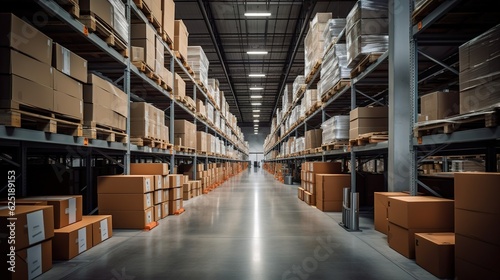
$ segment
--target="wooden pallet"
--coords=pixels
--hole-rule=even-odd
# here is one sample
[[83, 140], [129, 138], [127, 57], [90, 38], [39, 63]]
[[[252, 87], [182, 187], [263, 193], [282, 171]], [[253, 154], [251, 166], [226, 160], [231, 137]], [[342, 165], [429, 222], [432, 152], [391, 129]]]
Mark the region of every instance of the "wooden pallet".
[[323, 94], [321, 100], [325, 103], [335, 95], [341, 91], [346, 87], [349, 87], [351, 83], [349, 79], [343, 79], [339, 81], [334, 85], [334, 86]]
[[88, 15], [81, 15], [79, 19], [86, 27], [88, 31], [93, 33], [104, 40], [107, 44], [109, 46], [120, 52], [125, 58], [129, 58], [129, 51], [128, 53], [127, 43], [116, 34], [112, 31], [113, 29], [107, 25], [104, 21], [100, 20], [99, 17], [94, 14]]
[[52, 133], [56, 133], [75, 136], [82, 136], [83, 133], [82, 128], [82, 120], [48, 111], [41, 109], [24, 106], [20, 104], [12, 102], [11, 106], [15, 108], [8, 109], [0, 109], [0, 124], [9, 127], [24, 128], [42, 131]]
[[149, 78], [153, 80], [159, 79], [158, 78], [158, 77], [155, 72], [154, 72], [150, 66], [146, 65], [146, 63], [142, 61], [135, 61], [130, 63], [137, 67], [139, 71], [143, 73]]
[[378, 60], [378, 58], [384, 53], [375, 52], [373, 53], [366, 54], [364, 55], [360, 55], [360, 58], [358, 63], [352, 68], [351, 73], [351, 78], [355, 78], [356, 77], [364, 71], [372, 64]]
[[180, 209], [174, 212], [174, 215], [179, 215], [185, 212], [185, 209], [184, 208], [180, 208]]
[[131, 136], [130, 141], [130, 143], [135, 145], [139, 147], [147, 147], [161, 149], [166, 150], [172, 147], [172, 145], [163, 140], [147, 138], [137, 137], [132, 138]]
[[205, 121], [207, 121], [207, 117], [204, 115], [198, 112], [196, 112], [196, 116], [201, 119]]
[[187, 58], [186, 58], [178, 51], [176, 51], [174, 52], [177, 59], [181, 62], [183, 66], [193, 78], [195, 78], [195, 74], [193, 69], [192, 69], [188, 63]]
[[83, 135], [85, 138], [92, 139], [102, 140], [110, 142], [127, 143], [128, 141], [128, 136], [125, 131], [116, 129], [109, 127], [100, 125], [93, 122], [89, 125], [85, 124], [83, 131]]
[[[205, 93], [206, 94], [208, 93], [208, 89], [207, 88], [201, 80], [196, 80], [197, 83], [202, 89]], [[217, 107], [217, 108], [219, 111], [221, 110]]]
[[412, 22], [413, 24], [417, 24], [419, 22], [423, 19], [431, 12], [434, 10], [446, 0], [427, 0], [414, 10], [412, 14]]
[[369, 133], [361, 134], [355, 139], [349, 140], [350, 146], [364, 146], [368, 144], [383, 142], [388, 140], [388, 132], [386, 131], [384, 132], [373, 132]]
[[171, 50], [175, 47], [174, 46], [172, 38], [170, 38], [166, 32], [167, 31], [162, 31], [161, 36], [162, 40], [166, 43]]
[[346, 141], [337, 141], [322, 145], [322, 150], [327, 151], [335, 150], [339, 150], [343, 149], [349, 145], [349, 141], [345, 140]]
[[169, 92], [172, 92], [173, 89], [167, 82], [160, 78], [160, 86], [164, 89]]
[[62, 7], [74, 18], [79, 18], [80, 16], [80, 11], [79, 4], [78, 0], [57, 0], [57, 3]]
[[183, 146], [175, 145], [174, 148], [174, 150], [178, 152], [191, 153], [195, 153], [195, 149]]
[[295, 98], [298, 99], [303, 95], [306, 89], [306, 85], [301, 85], [295, 94]]
[[321, 107], [322, 103], [321, 101], [316, 101], [316, 102], [312, 104], [312, 105], [306, 113], [306, 117], [311, 115], [312, 114]]
[[322, 62], [321, 58], [320, 60], [319, 58], [314, 64], [310, 72], [307, 76], [305, 80], [306, 85], [307, 84], [312, 81], [312, 80], [314, 76], [320, 69]]
[[159, 19], [155, 18], [150, 7], [148, 7], [144, 0], [134, 0], [134, 2], [138, 8], [142, 11], [144, 15], [147, 19], [155, 28], [157, 32], [160, 36], [163, 32], [162, 25], [161, 23], [162, 19]]
[[480, 112], [469, 113], [456, 116], [441, 120], [419, 123], [414, 129], [414, 136], [420, 139], [422, 136], [436, 134], [449, 134], [461, 130], [489, 127], [495, 127], [500, 125], [500, 108], [493, 108], [493, 109]]

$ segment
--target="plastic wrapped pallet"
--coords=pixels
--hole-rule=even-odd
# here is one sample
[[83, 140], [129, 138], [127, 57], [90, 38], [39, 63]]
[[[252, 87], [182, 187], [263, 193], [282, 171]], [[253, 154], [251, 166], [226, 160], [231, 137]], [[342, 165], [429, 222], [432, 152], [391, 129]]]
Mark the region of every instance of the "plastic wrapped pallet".
[[291, 99], [293, 99], [291, 91], [289, 89], [289, 85], [285, 85], [282, 98], [282, 110], [285, 114], [289, 109], [293, 100]]
[[195, 75], [199, 81], [201, 81], [206, 87], [208, 84], [208, 77], [209, 61], [206, 55], [201, 46], [188, 46], [187, 51], [187, 57], [188, 63], [195, 73]]
[[113, 8], [113, 28], [115, 31], [124, 42], [128, 42], [129, 37], [128, 34], [129, 25], [125, 14], [125, 4], [120, 0], [109, 0], [109, 1]]
[[323, 33], [324, 43], [323, 55], [325, 54], [330, 46], [331, 43], [337, 39], [341, 32], [345, 27], [346, 25], [346, 19], [338, 18], [336, 19], [329, 19]]
[[347, 64], [347, 53], [346, 44], [336, 44], [325, 54], [321, 72], [321, 85], [319, 86], [321, 89], [318, 88], [320, 96], [322, 96], [342, 79], [350, 79], [350, 75], [351, 69]]
[[306, 84], [305, 83], [305, 77], [301, 75], [298, 75], [294, 81], [293, 86], [293, 91], [294, 99], [298, 97], [299, 88], [300, 89], [304, 89]]
[[207, 119], [212, 123], [214, 123], [214, 107], [209, 103], [207, 103], [206, 106]]
[[295, 142], [296, 148], [296, 152], [301, 152], [305, 150], [305, 138], [303, 137], [299, 137], [297, 138], [296, 138]]
[[322, 144], [327, 144], [335, 142], [349, 139], [349, 116], [334, 116], [322, 124], [321, 127], [323, 131], [322, 134]]
[[308, 76], [311, 72], [316, 63], [316, 62], [320, 61], [323, 54], [324, 48], [324, 41], [323, 34], [324, 30], [327, 26], [328, 19], [331, 19], [332, 15], [331, 13], [317, 13], [314, 19], [311, 21], [309, 30], [305, 38], [304, 43], [304, 60], [305, 62], [304, 75]]
[[305, 101], [305, 108], [306, 112], [309, 111], [312, 107], [316, 105], [316, 104], [320, 99], [320, 97], [318, 95], [318, 91], [316, 90], [306, 90], [304, 97]]

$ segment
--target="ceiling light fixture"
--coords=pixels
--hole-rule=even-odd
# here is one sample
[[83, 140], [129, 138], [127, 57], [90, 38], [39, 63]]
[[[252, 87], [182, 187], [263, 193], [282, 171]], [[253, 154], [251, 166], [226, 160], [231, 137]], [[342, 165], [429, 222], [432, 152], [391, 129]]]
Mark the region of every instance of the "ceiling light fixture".
[[250, 103], [254, 106], [260, 106], [263, 104], [259, 103]]
[[247, 51], [247, 54], [252, 55], [265, 55], [269, 53], [266, 51]]
[[250, 98], [255, 99], [260, 99], [264, 97], [261, 95], [253, 95], [251, 96], [250, 97]]
[[248, 17], [267, 17], [271, 16], [271, 13], [269, 12], [265, 12], [253, 11], [251, 12], [245, 12], [244, 15]]
[[258, 132], [254, 132], [255, 135], [258, 135]]
[[252, 112], [256, 113], [260, 113], [260, 110], [256, 109], [258, 110], [253, 110]]
[[265, 88], [259, 87], [251, 87], [248, 89], [253, 90], [262, 90]]
[[258, 124], [254, 124], [254, 127], [259, 127], [259, 125]]
[[264, 77], [267, 75], [265, 74], [250, 74], [247, 76], [252, 77]]
[[253, 115], [253, 117], [257, 118], [261, 116], [259, 115]]
[[254, 120], [255, 123], [258, 123], [260, 121], [258, 120]]

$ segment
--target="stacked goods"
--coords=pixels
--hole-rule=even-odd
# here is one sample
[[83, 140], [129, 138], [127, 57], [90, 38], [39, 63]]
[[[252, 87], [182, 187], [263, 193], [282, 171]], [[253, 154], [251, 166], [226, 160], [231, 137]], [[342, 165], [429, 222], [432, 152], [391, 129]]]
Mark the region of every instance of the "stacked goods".
[[343, 188], [349, 188], [351, 184], [351, 174], [317, 174], [315, 179], [316, 187], [316, 205], [319, 210], [326, 212], [338, 212], [342, 211], [343, 199]]
[[[206, 55], [201, 46], [189, 46], [187, 49], [187, 57], [188, 63], [194, 71], [196, 79], [200, 81], [203, 85], [208, 86], [208, 77], [209, 61]], [[220, 100], [216, 98], [215, 100], [220, 102]], [[215, 103], [218, 104], [220, 103]]]
[[196, 149], [196, 127], [193, 123], [183, 120], [175, 120], [174, 125], [174, 134], [175, 140], [174, 145], [181, 146], [193, 149]]
[[[51, 269], [52, 267], [52, 238], [54, 234], [53, 206], [43, 205], [16, 205], [14, 216], [7, 206], [0, 208], [0, 221], [3, 226], [0, 229], [0, 247], [3, 253], [0, 259], [1, 263], [2, 275], [8, 275], [9, 279], [32, 279]], [[10, 241], [12, 236], [15, 236], [15, 245]], [[15, 270], [14, 274], [7, 271]]]
[[316, 191], [317, 193], [316, 184], [316, 174], [337, 174], [341, 173], [341, 163], [337, 162], [306, 162], [302, 164], [301, 179], [301, 186], [304, 190], [304, 202], [310, 205], [316, 205]]
[[319, 95], [317, 90], [306, 90], [302, 102], [305, 103], [305, 111], [307, 112], [313, 109], [321, 99]]
[[500, 205], [497, 200], [500, 190], [500, 173], [468, 172], [464, 173], [455, 173], [455, 232], [456, 236], [455, 245], [456, 277], [459, 279], [493, 279], [498, 278], [500, 271], [497, 260], [500, 249], [500, 242], [498, 238], [500, 235], [500, 229], [498, 225], [500, 214]]
[[133, 46], [142, 48], [144, 51], [144, 63], [151, 71], [155, 71], [156, 46], [156, 34], [154, 29], [147, 23], [136, 23], [131, 25], [131, 45]]
[[162, 27], [164, 32], [169, 39], [173, 42], [174, 42], [175, 32], [175, 4], [173, 0], [162, 0], [161, 3], [161, 8], [163, 16], [162, 17]]
[[295, 151], [298, 152], [303, 152], [305, 149], [305, 137], [298, 137], [297, 139], [296, 137], [295, 144]]
[[130, 133], [131, 137], [136, 137], [146, 139], [158, 139], [169, 143], [169, 132], [168, 128], [164, 123], [165, 116], [164, 115], [164, 111], [159, 109], [148, 103], [142, 102], [133, 102], [130, 106]]
[[459, 57], [460, 69], [459, 78], [460, 100], [460, 114], [467, 113], [492, 107], [498, 107], [500, 103], [500, 98], [498, 92], [500, 77], [500, 56], [498, 52], [500, 48], [500, 25], [498, 25], [488, 31], [459, 47]]
[[153, 175], [153, 200], [154, 204], [153, 215], [153, 220], [157, 221], [169, 215], [169, 193], [168, 189], [170, 188], [168, 175], [169, 173], [169, 168], [168, 164], [164, 163], [130, 163], [130, 175]]
[[128, 95], [108, 81], [93, 74], [89, 74], [88, 79], [88, 84], [84, 86], [84, 123], [87, 127], [94, 128], [98, 125], [124, 131], [126, 130]]
[[129, 31], [129, 24], [126, 17], [126, 9], [125, 4], [123, 1], [117, 0], [109, 0], [109, 1], [113, 8], [113, 23], [112, 27], [118, 36], [120, 38], [124, 41], [122, 42], [128, 42], [129, 36], [128, 29]]
[[206, 118], [207, 116], [206, 107], [202, 100], [198, 100], [196, 106], [196, 110], [197, 114], [198, 114], [203, 117], [201, 118]]
[[324, 42], [323, 33], [327, 25], [328, 20], [332, 18], [332, 13], [317, 13], [314, 18], [310, 23], [310, 27], [304, 41], [304, 52], [305, 68], [304, 75], [308, 77], [318, 62], [321, 63], [321, 59], [323, 55], [324, 46]]
[[179, 100], [184, 100], [184, 99], [186, 96], [185, 91], [186, 93], [186, 84], [184, 80], [176, 73], [175, 72], [174, 91], [174, 96]]
[[169, 208], [169, 215], [177, 214], [181, 212], [183, 208], [183, 185], [185, 180], [184, 175], [176, 174], [169, 174], [168, 177], [169, 185], [168, 194], [169, 202], [168, 200]]
[[292, 88], [293, 88], [293, 94], [294, 98], [298, 98], [300, 93], [305, 89], [306, 85], [305, 81], [305, 77], [301, 75], [298, 75], [294, 81]]
[[189, 34], [185, 25], [182, 20], [175, 20], [174, 31], [174, 48], [173, 50], [177, 52], [180, 57], [181, 58], [187, 61], [188, 55], [188, 38]]
[[122, 1], [114, 0], [95, 1], [89, 0], [80, 0], [79, 3], [80, 13], [82, 14], [89, 15], [97, 20], [114, 31], [115, 35], [119, 35], [118, 36], [122, 42], [128, 42], [128, 32], [129, 26], [125, 14], [125, 5]]
[[210, 134], [206, 134], [206, 143], [207, 154], [214, 154], [215, 152], [215, 138], [214, 136]]
[[20, 201], [28, 203], [41, 202], [45, 205], [49, 205], [53, 207], [53, 211], [54, 229], [59, 229], [82, 220], [82, 195], [68, 195], [66, 196], [39, 196], [23, 198], [19, 199]]
[[201, 192], [202, 186], [202, 181], [200, 180], [194, 180], [192, 181], [184, 182], [183, 187], [183, 200], [188, 200], [197, 196], [201, 195], [202, 191]]
[[330, 19], [328, 20], [325, 28], [323, 33], [324, 45], [323, 54], [324, 56], [331, 46], [330, 45], [335, 41], [336, 41], [341, 32], [345, 27], [346, 23], [346, 19], [338, 18], [334, 19]]
[[155, 74], [159, 77], [161, 77], [165, 75], [165, 65], [164, 67], [165, 62], [164, 58], [165, 48], [162, 39], [157, 35], [155, 35], [155, 61], [154, 66], [155, 64], [154, 70]]
[[284, 112], [286, 113], [290, 108], [292, 104], [293, 98], [293, 92], [289, 91], [289, 84], [285, 85], [282, 98], [282, 112]]
[[440, 120], [445, 118], [451, 116], [455, 115], [459, 113], [459, 96], [458, 92], [441, 91], [437, 91], [432, 93], [427, 94], [421, 97], [421, 112], [420, 117], [422, 121]]
[[388, 50], [388, 2], [385, 0], [359, 0], [354, 6], [346, 18], [346, 32], [347, 54], [347, 62], [350, 67], [355, 67], [360, 60], [367, 54], [384, 52]]
[[322, 130], [322, 144], [328, 144], [343, 141], [349, 139], [349, 116], [335, 116], [324, 122], [321, 126]]
[[197, 131], [197, 142], [196, 140], [197, 146], [197, 151], [203, 153], [208, 153], [207, 140], [207, 133], [201, 131]]
[[154, 176], [150, 175], [116, 175], [112, 176], [102, 176], [98, 177], [98, 189], [97, 187], [99, 215], [111, 215], [113, 218], [113, 228], [139, 229], [143, 229], [154, 221]]
[[388, 198], [388, 230], [387, 234], [389, 246], [399, 253], [406, 257], [411, 259], [415, 258], [415, 233], [453, 232], [454, 224], [454, 200], [433, 197], [419, 196], [393, 196]]
[[334, 86], [342, 79], [350, 79], [350, 75], [351, 69], [347, 64], [347, 52], [345, 44], [335, 44], [325, 55], [321, 70], [321, 81], [318, 87], [319, 93], [322, 97], [324, 95]]
[[322, 141], [322, 129], [316, 129], [312, 130], [306, 131], [305, 136], [305, 148], [306, 150], [310, 149], [314, 149], [318, 147], [321, 147]]
[[408, 193], [400, 192], [374, 192], [374, 229], [382, 233], [387, 235], [389, 223], [388, 225], [388, 198], [395, 196], [408, 196]]
[[415, 255], [416, 263], [439, 278], [454, 279], [455, 249], [455, 234], [452, 232], [448, 233], [415, 233]]
[[388, 130], [388, 107], [358, 107], [350, 112], [350, 120], [349, 139], [354, 140], [358, 138], [361, 134], [377, 132], [384, 132]]

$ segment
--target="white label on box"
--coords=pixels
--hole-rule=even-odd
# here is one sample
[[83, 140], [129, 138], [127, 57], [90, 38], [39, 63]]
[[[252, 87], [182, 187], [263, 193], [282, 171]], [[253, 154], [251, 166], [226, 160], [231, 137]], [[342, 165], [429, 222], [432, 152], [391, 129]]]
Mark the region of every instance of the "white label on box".
[[147, 193], [146, 196], [146, 206], [147, 208], [152, 206], [151, 199], [151, 193]]
[[27, 216], [28, 238], [30, 246], [31, 245], [42, 241], [45, 240], [44, 223], [43, 210], [39, 210], [39, 211], [28, 213]]
[[155, 177], [160, 180], [156, 180], [158, 181], [158, 187], [157, 185], [158, 189], [162, 189], [162, 177], [160, 176]]
[[79, 254], [87, 250], [86, 230], [86, 227], [84, 227], [78, 230], [78, 238], [77, 242], [78, 246], [78, 252]]
[[172, 187], [177, 187], [181, 186], [181, 181], [180, 183], [181, 176], [175, 176], [177, 177], [176, 181], [176, 185]]
[[76, 204], [76, 198], [70, 198], [68, 202], [69, 207], [68, 207], [67, 211], [68, 210], [67, 214], [69, 215], [69, 224], [75, 223], [76, 221], [76, 211], [77, 213]]
[[103, 241], [109, 238], [108, 231], [108, 220], [106, 219], [100, 221], [100, 227], [101, 241]]
[[156, 191], [155, 195], [157, 198], [157, 202], [160, 203], [163, 201], [163, 191], [161, 190], [157, 190], [159, 191]]
[[151, 211], [151, 209], [147, 211], [146, 214], [146, 224], [148, 224], [152, 222], [153, 221]]
[[33, 279], [42, 274], [42, 248], [41, 244], [39, 244], [32, 247], [27, 248], [27, 261], [28, 279]]
[[154, 208], [158, 210], [157, 213], [157, 219], [161, 219], [162, 215], [162, 207], [161, 206]]
[[66, 74], [69, 75], [71, 75], [71, 54], [69, 50], [61, 46], [62, 56], [63, 61], [63, 65], [61, 71]]
[[150, 192], [151, 190], [151, 185], [150, 178], [146, 178], [145, 182], [146, 188], [146, 192]]

